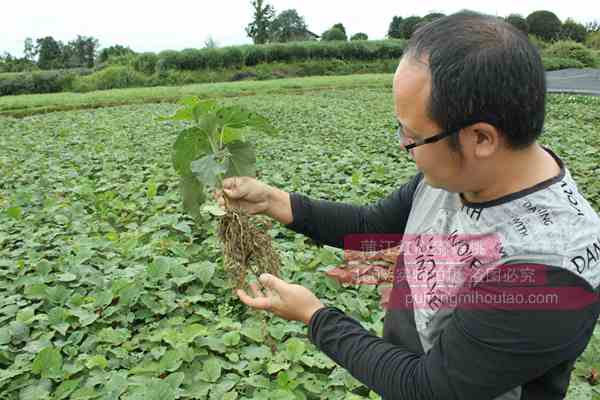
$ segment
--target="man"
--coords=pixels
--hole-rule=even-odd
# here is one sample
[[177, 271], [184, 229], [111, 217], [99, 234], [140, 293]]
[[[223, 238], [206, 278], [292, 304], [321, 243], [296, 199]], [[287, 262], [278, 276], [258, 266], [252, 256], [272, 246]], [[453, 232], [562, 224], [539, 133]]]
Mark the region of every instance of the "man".
[[[238, 290], [239, 299], [250, 306], [272, 312], [286, 319], [302, 321], [309, 325], [309, 338], [316, 346], [368, 387], [387, 399], [561, 399], [565, 396], [574, 362], [589, 343], [600, 309], [597, 294], [600, 281], [600, 219], [580, 193], [565, 166], [555, 154], [535, 143], [542, 131], [545, 112], [545, 73], [538, 53], [525, 36], [498, 18], [471, 13], [459, 13], [434, 21], [415, 32], [395, 73], [393, 89], [401, 146], [410, 153], [421, 173], [375, 205], [363, 207], [313, 200], [296, 193], [290, 194], [250, 178], [230, 178], [224, 182], [224, 195], [251, 213], [264, 213], [323, 244], [341, 247], [348, 234], [404, 234], [404, 240], [417, 240], [420, 254], [398, 256], [394, 284], [386, 313], [383, 338], [375, 337], [336, 307], [325, 307], [309, 290], [269, 275], [260, 276], [264, 291], [252, 285], [253, 296]], [[445, 237], [461, 256], [474, 247], [475, 239], [486, 235], [497, 241], [491, 257], [463, 257], [453, 271], [462, 271], [462, 287], [454, 288], [443, 270], [447, 265], [432, 256], [425, 271], [423, 242], [427, 236]], [[526, 284], [499, 283], [488, 278], [527, 271], [536, 276]], [[453, 306], [448, 300], [466, 287], [486, 296]], [[486, 303], [491, 294], [514, 295], [521, 303]], [[421, 302], [409, 297], [424, 294]], [[551, 298], [551, 303], [532, 301]]]

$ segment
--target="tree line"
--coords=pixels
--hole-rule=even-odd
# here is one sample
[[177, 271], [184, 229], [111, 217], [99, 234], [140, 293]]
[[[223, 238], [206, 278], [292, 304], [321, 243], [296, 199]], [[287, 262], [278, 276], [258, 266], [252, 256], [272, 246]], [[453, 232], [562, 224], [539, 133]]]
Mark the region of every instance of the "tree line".
[[[24, 71], [81, 68], [91, 68], [111, 61], [136, 56], [135, 52], [127, 46], [115, 45], [100, 50], [99, 40], [90, 36], [77, 35], [75, 39], [65, 43], [50, 36], [37, 39], [27, 38], [24, 44], [24, 57], [18, 58], [6, 52], [0, 55], [0, 72], [20, 72]], [[349, 37], [343, 23], [337, 23], [319, 35], [309, 30], [307, 23], [296, 9], [290, 9], [277, 13], [273, 7], [264, 0], [251, 0], [253, 10], [252, 19], [245, 29], [247, 35], [257, 44], [277, 43], [314, 40], [329, 41], [368, 40], [368, 36], [360, 31]], [[571, 40], [582, 43], [591, 35], [600, 36], [600, 24], [596, 21], [582, 24], [570, 19], [563, 22], [551, 11], [542, 10], [533, 12], [526, 17], [514, 13], [504, 19], [525, 33], [533, 35], [544, 41]], [[446, 15], [439, 13], [431, 13], [424, 16], [411, 16], [407, 17], [393, 16], [388, 28], [387, 39], [409, 39], [420, 26]], [[210, 37], [204, 43], [205, 47], [212, 48], [217, 47], [216, 42]], [[594, 42], [600, 41], [597, 37]]]
[[[532, 12], [526, 18], [519, 14], [511, 14], [505, 18], [500, 17], [526, 34], [532, 34], [545, 41], [551, 42], [559, 40], [572, 40], [580, 43], [584, 43], [590, 34], [600, 32], [600, 24], [596, 21], [583, 24], [577, 22], [569, 18], [563, 23], [553, 12], [545, 10], [540, 10]], [[405, 18], [398, 16], [394, 16], [389, 26], [387, 37], [394, 38], [409, 39], [416, 30], [421, 26], [445, 15], [441, 13], [431, 13], [423, 17], [417, 16], [412, 16]]]

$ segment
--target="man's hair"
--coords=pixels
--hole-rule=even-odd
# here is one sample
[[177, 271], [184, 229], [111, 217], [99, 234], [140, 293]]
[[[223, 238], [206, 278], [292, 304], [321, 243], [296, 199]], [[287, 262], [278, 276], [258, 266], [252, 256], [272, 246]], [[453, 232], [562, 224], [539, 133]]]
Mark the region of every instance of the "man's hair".
[[[504, 134], [511, 149], [522, 149], [535, 142], [542, 132], [545, 114], [546, 81], [544, 68], [538, 51], [523, 33], [499, 18], [471, 12], [460, 12], [434, 21], [423, 26], [414, 33], [405, 50], [406, 56], [416, 60], [426, 59], [431, 76], [431, 93], [427, 111], [430, 118], [441, 126], [444, 130], [453, 131], [478, 122], [486, 122], [494, 126]], [[452, 147], [458, 150], [458, 135], [454, 133], [449, 141]]]

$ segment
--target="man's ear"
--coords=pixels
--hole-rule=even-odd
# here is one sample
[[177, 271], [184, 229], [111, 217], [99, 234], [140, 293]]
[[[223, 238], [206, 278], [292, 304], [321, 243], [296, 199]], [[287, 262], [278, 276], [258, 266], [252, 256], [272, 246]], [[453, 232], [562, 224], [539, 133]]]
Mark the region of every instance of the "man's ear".
[[478, 122], [466, 128], [468, 131], [467, 137], [472, 150], [472, 154], [477, 158], [486, 158], [490, 157], [499, 150], [502, 141], [501, 132], [494, 126], [490, 124], [482, 122]]

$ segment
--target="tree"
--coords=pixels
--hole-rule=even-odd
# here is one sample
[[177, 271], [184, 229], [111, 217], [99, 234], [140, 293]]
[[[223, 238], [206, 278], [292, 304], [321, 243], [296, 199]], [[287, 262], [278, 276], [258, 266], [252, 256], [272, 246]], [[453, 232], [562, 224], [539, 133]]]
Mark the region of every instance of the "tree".
[[304, 18], [299, 15], [295, 9], [290, 9], [284, 11], [277, 15], [271, 23], [269, 29], [269, 40], [275, 42], [285, 42], [307, 40], [312, 38], [312, 37], [307, 28]]
[[529, 34], [529, 25], [526, 19], [519, 14], [510, 14], [505, 20], [516, 28], [521, 31], [525, 34]]
[[19, 58], [12, 56], [9, 52], [5, 52], [0, 55], [0, 72], [17, 72], [32, 71], [37, 69], [37, 67], [33, 61], [25, 58]]
[[360, 32], [353, 35], [350, 40], [352, 41], [359, 40], [368, 40], [368, 35], [365, 33]]
[[324, 32], [321, 37], [321, 40], [326, 41], [346, 41], [347, 39], [345, 32], [340, 29], [336, 27], [332, 27], [332, 28]]
[[435, 20], [446, 16], [445, 14], [441, 13], [429, 13], [423, 17], [423, 21], [427, 22], [425, 23], [431, 22]]
[[407, 18], [403, 19], [400, 25], [400, 37], [404, 39], [409, 39], [416, 30], [424, 20], [418, 16], [412, 16]]
[[61, 44], [55, 40], [52, 36], [48, 36], [43, 38], [36, 40], [36, 51], [38, 55], [38, 65], [40, 69], [49, 69], [62, 67], [63, 65], [62, 53]]
[[269, 38], [269, 27], [275, 15], [275, 9], [269, 4], [265, 4], [263, 0], [253, 0], [252, 4], [254, 11], [253, 20], [246, 28], [246, 32], [249, 37], [253, 39], [254, 44], [263, 44], [267, 42]]
[[582, 24], [577, 22], [572, 19], [568, 18], [562, 25], [560, 36], [561, 40], [572, 40], [581, 43], [585, 42], [588, 34], [586, 27]]
[[33, 62], [35, 58], [36, 54], [36, 50], [32, 38], [27, 38], [25, 39], [24, 46], [24, 58], [29, 61]]
[[69, 42], [64, 50], [65, 65], [72, 67], [82, 67], [93, 68], [99, 43], [98, 39], [90, 36], [89, 37], [77, 35], [76, 39]]
[[131, 48], [120, 45], [113, 45], [103, 49], [99, 52], [97, 61], [100, 63], [104, 63], [109, 62], [110, 59], [120, 58], [123, 57], [132, 56], [136, 54]]
[[342, 23], [337, 23], [332, 26], [332, 29], [339, 29], [345, 34], [343, 35], [347, 35], [346, 29]]
[[529, 32], [547, 41], [552, 41], [558, 39], [562, 28], [562, 24], [559, 18], [552, 12], [544, 10], [539, 10], [528, 15], [526, 19], [529, 25]]
[[205, 39], [204, 44], [204, 48], [211, 49], [213, 49], [218, 48], [218, 44], [216, 40], [211, 36], [210, 35]]
[[403, 19], [401, 16], [394, 16], [391, 23], [390, 24], [388, 30], [388, 35], [387, 33], [388, 38], [392, 38], [397, 39], [401, 38], [401, 26]]
[[592, 21], [594, 22], [587, 22], [585, 26], [588, 33], [600, 32], [600, 22], [596, 21]]

